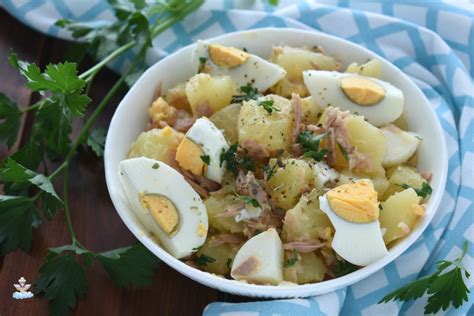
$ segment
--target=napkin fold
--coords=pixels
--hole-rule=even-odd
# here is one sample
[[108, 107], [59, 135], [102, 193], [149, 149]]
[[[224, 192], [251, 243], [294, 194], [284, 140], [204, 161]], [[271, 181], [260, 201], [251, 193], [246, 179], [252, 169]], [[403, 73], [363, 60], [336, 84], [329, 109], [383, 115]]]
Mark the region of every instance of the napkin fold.
[[[211, 303], [202, 313], [207, 316], [225, 315], [422, 315], [428, 296], [407, 303], [395, 302], [376, 304], [384, 295], [417, 278], [432, 273], [435, 269], [435, 262], [445, 259], [452, 260], [460, 254], [463, 241], [468, 240], [469, 248], [464, 260], [465, 267], [474, 273], [474, 90], [472, 78], [474, 71], [474, 14], [472, 3], [468, 1], [445, 2], [439, 1], [351, 1], [347, 0], [301, 1], [281, 0], [279, 6], [274, 7], [263, 1], [227, 1], [209, 1], [199, 10], [165, 32], [154, 41], [155, 47], [147, 57], [150, 64], [183, 46], [190, 44], [198, 39], [211, 37], [234, 31], [263, 27], [291, 27], [312, 29], [340, 37], [364, 46], [389, 60], [414, 80], [429, 100], [439, 119], [444, 130], [449, 156], [449, 168], [446, 189], [440, 206], [432, 222], [420, 238], [402, 255], [383, 269], [368, 278], [349, 287], [327, 294], [305, 299], [280, 300], [249, 303]], [[0, 5], [24, 23], [44, 33], [63, 38], [69, 38], [69, 34], [53, 25], [58, 18], [65, 18], [85, 22], [93, 22], [112, 19], [113, 15], [106, 0], [4, 0]], [[466, 284], [471, 291], [468, 302], [458, 309], [451, 308], [439, 314], [452, 315], [474, 315], [474, 279], [469, 279]], [[113, 68], [119, 71], [128, 63], [130, 56], [126, 56], [113, 63]]]

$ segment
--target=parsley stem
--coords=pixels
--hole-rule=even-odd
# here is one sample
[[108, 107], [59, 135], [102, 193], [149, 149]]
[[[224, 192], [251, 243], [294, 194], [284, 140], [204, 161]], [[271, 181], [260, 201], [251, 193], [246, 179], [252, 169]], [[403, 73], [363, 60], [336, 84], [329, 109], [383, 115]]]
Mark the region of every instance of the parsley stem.
[[176, 15], [169, 17], [168, 20], [160, 21], [160, 23], [156, 23], [157, 27], [151, 31], [151, 38], [153, 39], [161, 33], [173, 25], [177, 22], [181, 20], [191, 12], [195, 11], [197, 9], [203, 4], [204, 0], [196, 0], [198, 1], [194, 1]]
[[133, 47], [136, 43], [136, 41], [132, 41], [120, 47], [114, 51], [109, 55], [101, 61], [83, 73], [79, 75], [79, 78], [88, 81], [100, 70], [107, 64], [127, 50]]
[[21, 112], [24, 113], [34, 110], [40, 107], [41, 105], [41, 103], [37, 103], [33, 105], [25, 108], [20, 109]]
[[78, 243], [76, 237], [72, 223], [71, 214], [68, 201], [68, 167], [67, 165], [64, 169], [63, 187], [63, 191], [64, 211], [68, 228], [72, 241], [72, 243], [74, 246]]

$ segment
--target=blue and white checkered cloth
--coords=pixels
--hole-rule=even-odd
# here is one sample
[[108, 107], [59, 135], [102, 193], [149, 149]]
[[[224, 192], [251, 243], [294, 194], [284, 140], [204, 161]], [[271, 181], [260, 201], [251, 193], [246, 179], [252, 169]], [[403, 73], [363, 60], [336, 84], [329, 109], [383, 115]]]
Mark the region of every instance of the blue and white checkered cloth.
[[[444, 130], [449, 153], [449, 171], [446, 190], [437, 214], [420, 239], [395, 261], [374, 275], [347, 288], [328, 294], [311, 298], [234, 304], [216, 302], [209, 305], [202, 313], [207, 316], [222, 315], [398, 315], [421, 315], [427, 300], [426, 296], [418, 300], [404, 303], [394, 302], [378, 305], [378, 301], [389, 292], [417, 278], [433, 272], [435, 262], [444, 259], [452, 259], [459, 255], [464, 240], [468, 240], [470, 247], [463, 264], [474, 273], [474, 91], [472, 79], [474, 71], [474, 9], [471, 1], [390, 1], [374, 0], [370, 1], [326, 0], [316, 2], [302, 1], [280, 1], [279, 7], [273, 7], [262, 1], [226, 1], [208, 1], [201, 9], [167, 31], [156, 40], [156, 59], [201, 38], [206, 38], [233, 31], [263, 27], [293, 27], [317, 30], [340, 37], [364, 46], [391, 61], [414, 80], [428, 98], [436, 112]], [[110, 19], [112, 14], [105, 0], [1, 0], [1, 5], [21, 21], [41, 31], [54, 36], [67, 37], [66, 33], [53, 26], [54, 21], [60, 17], [83, 21]], [[474, 278], [466, 282], [471, 291], [468, 302], [457, 310], [451, 309], [439, 314], [456, 315], [474, 315]], [[115, 62], [115, 68], [119, 69], [129, 61], [127, 56]]]

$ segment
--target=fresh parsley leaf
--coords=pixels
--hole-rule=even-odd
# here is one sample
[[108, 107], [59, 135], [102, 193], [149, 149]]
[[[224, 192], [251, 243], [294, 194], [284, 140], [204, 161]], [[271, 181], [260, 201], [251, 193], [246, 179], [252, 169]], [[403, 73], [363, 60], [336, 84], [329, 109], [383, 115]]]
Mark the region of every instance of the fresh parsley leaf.
[[152, 165], [152, 169], [158, 169], [160, 167], [159, 163], [155, 163]]
[[29, 169], [36, 170], [43, 158], [43, 148], [39, 140], [36, 139], [39, 138], [35, 135], [31, 135], [27, 143], [16, 152], [12, 155], [10, 157], [20, 164], [24, 166]]
[[463, 280], [463, 271], [466, 279], [471, 276], [462, 265], [462, 261], [467, 251], [468, 244], [465, 240], [462, 253], [458, 258], [453, 261], [444, 260], [437, 262], [437, 270], [432, 274], [411, 282], [406, 285], [387, 295], [378, 302], [380, 303], [386, 303], [392, 300], [407, 301], [422, 297], [426, 292], [428, 295], [428, 302], [425, 308], [425, 314], [436, 313], [441, 310], [445, 310], [451, 305], [457, 308], [461, 306], [464, 301], [468, 301], [468, 294], [470, 292]]
[[196, 262], [197, 265], [200, 266], [207, 266], [207, 263], [212, 263], [216, 261], [217, 260], [209, 256], [203, 254], [199, 256], [198, 255]]
[[25, 251], [29, 251], [31, 246], [32, 236], [32, 228], [37, 226], [40, 222], [38, 214], [33, 202], [33, 200], [27, 197], [11, 196], [4, 196], [0, 195], [0, 255], [4, 256], [6, 254], [19, 248]]
[[48, 91], [53, 93], [50, 98], [63, 108], [67, 108], [73, 116], [80, 117], [84, 115], [86, 107], [91, 100], [87, 95], [81, 94], [85, 85], [85, 81], [79, 78], [77, 74], [77, 67], [75, 63], [68, 62], [56, 64], [48, 64], [43, 74], [37, 65], [19, 61], [15, 53], [11, 52], [9, 58], [10, 64], [17, 69], [28, 81], [27, 86], [33, 91]]
[[96, 128], [90, 132], [87, 138], [87, 145], [94, 151], [98, 158], [103, 156], [106, 137], [106, 130], [102, 128]]
[[338, 147], [341, 152], [343, 156], [346, 160], [347, 161], [349, 161], [349, 156], [345, 148], [338, 142], [337, 143]]
[[256, 199], [249, 196], [240, 196], [242, 200], [245, 204], [249, 204], [253, 206], [254, 207], [261, 207], [259, 203]]
[[129, 247], [121, 248], [99, 254], [97, 257], [114, 282], [120, 287], [132, 286], [141, 287], [148, 285], [152, 282], [154, 273], [159, 263], [159, 259], [140, 243], [134, 245]]
[[18, 133], [20, 127], [21, 117], [22, 113], [14, 102], [10, 100], [7, 96], [0, 92], [0, 141], [6, 143], [9, 148], [15, 143]]
[[210, 165], [210, 156], [208, 155], [203, 155], [199, 157], [201, 158], [201, 159], [206, 165]]
[[293, 253], [293, 257], [284, 261], [284, 268], [289, 268], [293, 266], [297, 263], [298, 259], [298, 254], [294, 248]]
[[36, 294], [44, 293], [45, 297], [49, 302], [50, 310], [50, 315], [67, 315], [70, 309], [75, 309], [77, 299], [85, 297], [87, 286], [87, 282], [84, 268], [79, 264], [75, 258], [74, 253], [70, 252], [64, 254], [60, 254], [50, 251], [39, 271], [40, 274], [36, 282]]
[[227, 151], [223, 151], [220, 155], [220, 166], [221, 168], [226, 161], [226, 169], [230, 171], [235, 175], [239, 174], [238, 173], [239, 167], [251, 171], [255, 171], [255, 166], [252, 160], [246, 155], [247, 151], [243, 151], [246, 153], [243, 157], [239, 157], [237, 153], [238, 143], [234, 143], [236, 144], [231, 145]]
[[273, 111], [277, 112], [281, 110], [274, 106], [274, 101], [272, 100], [263, 100], [261, 101], [257, 101], [257, 105], [260, 106], [261, 106], [271, 115]]
[[230, 271], [232, 267], [233, 260], [232, 258], [228, 258], [226, 262], [226, 266], [227, 266]]
[[199, 57], [199, 68], [198, 73], [200, 73], [204, 71], [207, 61], [207, 58], [205, 57]]
[[336, 277], [340, 277], [353, 272], [359, 269], [359, 267], [347, 261], [343, 260], [339, 261], [336, 261], [333, 271]]
[[266, 181], [270, 180], [274, 175], [278, 167], [278, 163], [277, 163], [272, 166], [269, 165], [271, 164], [268, 164], [263, 167], [263, 171], [264, 171], [266, 177]]
[[231, 102], [234, 103], [241, 103], [245, 101], [253, 100], [257, 100], [258, 98], [262, 96], [258, 90], [250, 85], [246, 85], [248, 86], [242, 86], [241, 85], [240, 90], [243, 94], [244, 95], [238, 95], [233, 97]]
[[70, 147], [71, 141], [69, 137], [72, 131], [72, 116], [68, 109], [61, 108], [57, 100], [49, 99], [44, 99], [41, 106], [37, 111], [35, 123], [33, 127], [33, 133], [45, 147], [51, 159], [56, 159], [65, 155]]
[[303, 131], [305, 132], [300, 133], [297, 138], [297, 142], [300, 143], [304, 150], [304, 156], [312, 158], [318, 161], [322, 161], [329, 152], [327, 149], [320, 149], [320, 140], [327, 136], [327, 133], [316, 135], [308, 131]]
[[6, 184], [8, 184], [9, 191], [18, 191], [26, 188], [31, 184], [43, 191], [40, 197], [41, 197], [45, 214], [48, 219], [51, 219], [63, 205], [63, 202], [57, 194], [49, 178], [43, 175], [26, 168], [11, 158], [8, 158], [0, 169], [0, 180]]
[[412, 187], [407, 184], [401, 184], [400, 186], [405, 189], [413, 188], [418, 196], [425, 198], [432, 194], [432, 188], [429, 184], [428, 182], [423, 182], [422, 187], [423, 188], [419, 189]]

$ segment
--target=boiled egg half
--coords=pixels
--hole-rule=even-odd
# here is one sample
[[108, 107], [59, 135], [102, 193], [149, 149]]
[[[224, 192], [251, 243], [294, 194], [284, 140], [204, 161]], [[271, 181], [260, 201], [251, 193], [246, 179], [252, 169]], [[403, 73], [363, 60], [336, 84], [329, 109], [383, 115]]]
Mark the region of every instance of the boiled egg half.
[[226, 167], [224, 162], [220, 163], [220, 157], [221, 153], [226, 151], [230, 148], [222, 132], [207, 118], [203, 117], [196, 120], [187, 133], [177, 148], [176, 155], [176, 160], [181, 168], [189, 171], [195, 175], [202, 175], [211, 180], [221, 183]]
[[339, 256], [351, 263], [360, 266], [366, 266], [389, 254], [384, 242], [379, 220], [379, 208], [377, 198], [377, 194], [370, 180], [363, 179], [353, 183], [344, 184], [329, 191], [324, 195], [319, 198], [321, 210], [327, 214], [335, 229], [335, 234], [332, 243], [332, 247]]
[[212, 44], [202, 41], [198, 41], [193, 56], [193, 64], [197, 69], [210, 74], [213, 76], [220, 75], [229, 75], [235, 84], [235, 91], [238, 91], [241, 86], [251, 85], [260, 91], [265, 91], [286, 76], [286, 71], [281, 67], [258, 56], [233, 47], [229, 47], [216, 44]]
[[239, 250], [234, 258], [231, 270], [231, 276], [237, 280], [244, 280], [251, 283], [264, 284], [270, 284], [277, 285], [283, 281], [283, 261], [284, 251], [282, 242], [278, 234], [275, 229], [271, 228], [255, 236], [248, 240]]
[[322, 71], [310, 70], [303, 72], [304, 82], [310, 93], [320, 107], [325, 108], [329, 106], [338, 107], [343, 110], [348, 110], [352, 113], [362, 115], [372, 124], [376, 126], [383, 126], [396, 120], [402, 114], [404, 105], [404, 96], [402, 91], [386, 81], [357, 74], [346, 73], [342, 73], [334, 71]]
[[174, 169], [162, 162], [144, 157], [123, 160], [119, 166], [119, 176], [127, 197], [135, 214], [147, 231], [155, 235], [166, 250], [176, 258], [182, 258], [190, 255], [206, 241], [208, 227], [208, 219], [206, 209], [200, 197], [185, 180], [183, 176]]

